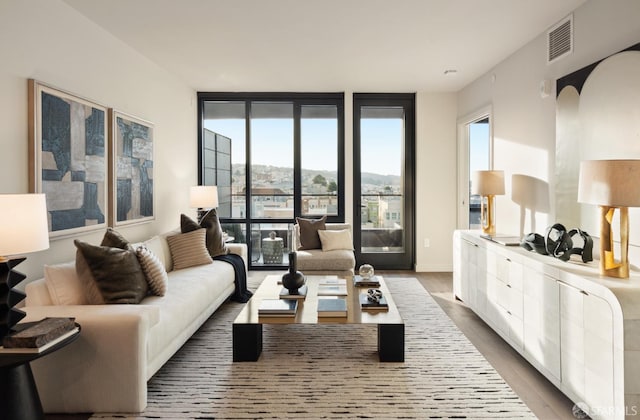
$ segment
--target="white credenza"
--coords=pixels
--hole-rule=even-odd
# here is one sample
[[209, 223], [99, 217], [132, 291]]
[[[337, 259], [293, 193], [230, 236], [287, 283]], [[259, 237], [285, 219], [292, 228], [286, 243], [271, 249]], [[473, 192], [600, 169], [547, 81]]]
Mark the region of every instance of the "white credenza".
[[516, 247], [509, 247], [481, 238], [479, 231], [455, 231], [454, 236], [454, 265], [453, 286], [455, 296], [464, 302], [505, 340], [574, 402], [587, 404], [589, 414], [595, 419], [620, 419], [640, 416], [640, 275], [633, 271], [630, 279], [617, 279], [599, 276], [597, 261], [586, 264], [579, 261], [564, 262]]

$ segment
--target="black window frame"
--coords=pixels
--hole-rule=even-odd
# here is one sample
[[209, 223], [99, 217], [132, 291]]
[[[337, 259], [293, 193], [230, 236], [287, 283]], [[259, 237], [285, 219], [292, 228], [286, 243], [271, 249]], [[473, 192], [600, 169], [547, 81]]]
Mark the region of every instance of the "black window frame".
[[[258, 92], [198, 92], [197, 96], [198, 100], [198, 184], [203, 184], [203, 172], [204, 110], [206, 102], [214, 101], [245, 102], [245, 130], [246, 134], [245, 155], [245, 189], [246, 193], [245, 206], [245, 217], [221, 217], [220, 222], [246, 225], [246, 232], [250, 232], [252, 224], [294, 224], [296, 217], [311, 217], [302, 213], [302, 190], [301, 179], [302, 175], [301, 160], [301, 107], [312, 105], [335, 105], [337, 109], [337, 149], [337, 171], [338, 189], [336, 193], [338, 201], [338, 210], [336, 215], [327, 215], [327, 223], [345, 223], [345, 196], [346, 192], [345, 179], [345, 125], [344, 92], [316, 93], [296, 93], [276, 92], [272, 93]], [[251, 185], [251, 102], [284, 102], [293, 104], [294, 112], [294, 187], [293, 191], [294, 203], [294, 213], [293, 218], [254, 218], [251, 214], [252, 192]], [[279, 265], [254, 266], [250, 264], [251, 269], [270, 269], [279, 268]]]
[[[353, 234], [356, 262], [356, 266], [367, 263], [377, 268], [391, 270], [401, 270], [414, 269], [416, 256], [415, 234], [416, 214], [416, 93], [353, 93], [353, 100]], [[379, 107], [396, 106], [402, 107], [405, 112], [405, 121], [404, 134], [405, 138], [404, 163], [404, 183], [403, 187], [404, 203], [404, 218], [403, 222], [405, 253], [386, 253], [382, 252], [370, 253], [362, 252], [362, 240], [361, 233], [362, 216], [360, 210], [360, 205], [362, 193], [361, 176], [361, 130], [360, 125], [362, 107], [368, 106]]]

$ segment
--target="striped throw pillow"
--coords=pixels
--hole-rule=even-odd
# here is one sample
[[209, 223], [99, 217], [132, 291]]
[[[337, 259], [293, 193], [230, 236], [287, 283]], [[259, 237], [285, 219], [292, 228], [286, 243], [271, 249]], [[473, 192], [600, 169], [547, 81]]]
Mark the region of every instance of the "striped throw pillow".
[[152, 294], [159, 296], [165, 296], [168, 286], [168, 275], [163, 265], [155, 254], [152, 253], [146, 246], [142, 245], [136, 249], [136, 254]]
[[166, 237], [172, 257], [174, 270], [212, 263], [213, 261], [207, 249], [205, 239], [206, 233], [206, 229], [198, 229], [190, 232]]

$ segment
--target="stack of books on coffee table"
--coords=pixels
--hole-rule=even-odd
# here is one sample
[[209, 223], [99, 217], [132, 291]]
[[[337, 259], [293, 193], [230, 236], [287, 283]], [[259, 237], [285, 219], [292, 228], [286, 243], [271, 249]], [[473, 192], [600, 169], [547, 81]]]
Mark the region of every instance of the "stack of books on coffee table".
[[317, 309], [319, 318], [328, 317], [346, 317], [348, 313], [347, 306], [347, 302], [344, 297], [336, 296], [319, 296], [318, 299]]
[[279, 317], [293, 317], [296, 315], [299, 299], [263, 299], [260, 304], [258, 311], [258, 316]]
[[360, 305], [362, 310], [369, 311], [387, 311], [389, 307], [387, 302], [384, 296], [381, 296], [378, 301], [373, 301], [369, 300], [368, 295], [360, 293], [359, 297]]
[[355, 275], [353, 276], [354, 286], [359, 287], [380, 287], [380, 282], [377, 276], [373, 276], [369, 278], [363, 278], [363, 277], [359, 275]]
[[280, 299], [305, 299], [307, 294], [307, 289], [308, 291], [307, 285], [302, 285], [297, 291], [297, 293], [292, 294], [290, 290], [286, 288], [282, 288], [279, 294]]

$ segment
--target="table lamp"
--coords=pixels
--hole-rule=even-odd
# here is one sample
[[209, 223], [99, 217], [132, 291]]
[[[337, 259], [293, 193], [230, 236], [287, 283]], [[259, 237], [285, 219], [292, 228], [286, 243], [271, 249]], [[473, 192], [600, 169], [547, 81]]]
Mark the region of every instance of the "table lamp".
[[[629, 234], [628, 207], [640, 207], [640, 160], [590, 160], [581, 162], [578, 189], [578, 202], [598, 205], [600, 209], [600, 275], [621, 278], [629, 278], [628, 245]], [[616, 261], [614, 253], [612, 224], [616, 209], [619, 209], [620, 237], [620, 260]]]
[[25, 257], [7, 258], [11, 256], [43, 250], [49, 247], [48, 221], [45, 194], [0, 194], [0, 343], [15, 324], [27, 314], [13, 307], [27, 296], [24, 293], [13, 288], [26, 278], [27, 276], [12, 269], [25, 260]]
[[193, 186], [190, 190], [190, 207], [198, 209], [198, 223], [207, 211], [218, 207], [218, 195], [217, 186]]
[[[495, 235], [494, 200], [496, 195], [504, 195], [505, 191], [504, 178], [504, 172], [501, 170], [482, 170], [473, 172], [472, 183], [472, 194], [476, 194], [481, 196], [481, 224], [483, 233], [490, 235]], [[486, 206], [485, 203], [485, 196], [486, 198]]]

